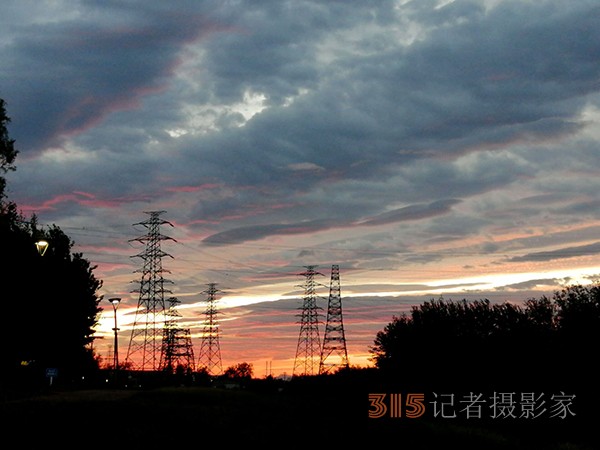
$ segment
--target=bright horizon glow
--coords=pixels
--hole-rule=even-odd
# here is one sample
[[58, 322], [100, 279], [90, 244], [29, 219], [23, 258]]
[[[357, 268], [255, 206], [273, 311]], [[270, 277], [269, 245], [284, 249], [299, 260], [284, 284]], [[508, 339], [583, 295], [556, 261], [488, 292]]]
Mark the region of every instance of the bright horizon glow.
[[[397, 298], [428, 295], [468, 294], [497, 289], [534, 279], [566, 279], [570, 280], [565, 286], [575, 284], [589, 285], [593, 277], [600, 274], [600, 266], [592, 267], [519, 273], [501, 273], [427, 281], [422, 289], [402, 290], [403, 284], [397, 284], [399, 290], [352, 292], [352, 283], [346, 286], [342, 282], [341, 291], [344, 314], [344, 321], [350, 323], [354, 318], [346, 311], [351, 311], [350, 304], [344, 299], [377, 297], [382, 298]], [[296, 299], [298, 309], [301, 304], [301, 297], [297, 295], [240, 295], [217, 297], [217, 305], [221, 346], [226, 348], [232, 321], [248, 321], [253, 315], [252, 307], [263, 303], [271, 303], [275, 305], [278, 301]], [[190, 327], [196, 353], [200, 349], [206, 301], [200, 300], [192, 303], [182, 303], [176, 306], [186, 327]], [[277, 376], [292, 373], [295, 349], [295, 337], [288, 338], [287, 357], [270, 358], [266, 356], [250, 361], [235, 361], [228, 358], [228, 366], [242, 362], [249, 362], [253, 364], [256, 377], [260, 376], [261, 367], [270, 361], [272, 375]], [[365, 350], [358, 350], [352, 342], [354, 337], [346, 331], [348, 351], [351, 366], [371, 367], [370, 355], [367, 349], [368, 345], [361, 345]], [[120, 339], [127, 339], [132, 330], [136, 307], [128, 307], [117, 310], [121, 330]], [[112, 324], [114, 319], [111, 311], [104, 311], [101, 315], [95, 335], [100, 338], [112, 336]], [[392, 319], [391, 314], [379, 323], [368, 335], [360, 337], [361, 341], [373, 340], [377, 331], [382, 330]], [[300, 330], [294, 320], [298, 310], [280, 311], [289, 315], [289, 319], [285, 325], [296, 333]], [[249, 309], [240, 315], [226, 316], [228, 310]], [[322, 293], [317, 296], [326, 301], [327, 296]], [[323, 304], [322, 315], [326, 314], [326, 304]], [[328, 289], [324, 284], [320, 286], [324, 292]], [[540, 289], [540, 293], [548, 293], [548, 289]], [[108, 352], [104, 344], [102, 352]], [[378, 283], [373, 283], [373, 287], [377, 287]]]

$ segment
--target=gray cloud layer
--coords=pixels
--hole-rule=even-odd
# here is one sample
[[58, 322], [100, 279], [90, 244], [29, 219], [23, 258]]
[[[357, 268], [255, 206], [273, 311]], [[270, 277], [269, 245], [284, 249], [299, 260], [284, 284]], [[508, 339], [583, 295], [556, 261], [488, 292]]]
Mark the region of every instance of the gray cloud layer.
[[[143, 219], [141, 210], [166, 209], [169, 218], [202, 238], [204, 244], [235, 244], [272, 238], [337, 233], [329, 244], [353, 265], [367, 267], [438, 261], [446, 254], [426, 246], [480, 237], [474, 246], [481, 255], [518, 247], [519, 233], [537, 233], [541, 227], [585, 227], [585, 221], [598, 219], [598, 117], [600, 65], [600, 8], [595, 1], [454, 1], [441, 6], [435, 1], [322, 2], [305, 0], [253, 2], [77, 2], [30, 5], [12, 0], [5, 5], [0, 34], [0, 97], [5, 98], [12, 121], [10, 131], [20, 150], [16, 172], [9, 177], [10, 196], [47, 220], [77, 227], [114, 226], [116, 215], [127, 225]], [[524, 245], [519, 256], [504, 258], [506, 263], [549, 257]], [[303, 243], [279, 256], [301, 255]], [[495, 236], [516, 235], [497, 243]], [[343, 234], [361, 228], [350, 238]]]

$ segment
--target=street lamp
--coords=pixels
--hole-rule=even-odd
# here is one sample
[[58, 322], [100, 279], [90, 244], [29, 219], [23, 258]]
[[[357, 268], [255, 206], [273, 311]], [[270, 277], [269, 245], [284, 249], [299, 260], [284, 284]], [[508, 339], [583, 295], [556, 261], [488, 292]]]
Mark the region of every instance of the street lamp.
[[121, 300], [120, 298], [111, 298], [107, 300], [112, 304], [114, 313], [114, 329], [113, 327], [114, 335], [114, 360], [113, 362], [115, 373], [118, 369], [119, 364], [118, 355], [118, 332], [119, 328], [117, 326], [117, 307]]
[[49, 244], [46, 240], [42, 239], [36, 241], [35, 244], [37, 250], [40, 255], [40, 256], [44, 256], [45, 253], [49, 245]]

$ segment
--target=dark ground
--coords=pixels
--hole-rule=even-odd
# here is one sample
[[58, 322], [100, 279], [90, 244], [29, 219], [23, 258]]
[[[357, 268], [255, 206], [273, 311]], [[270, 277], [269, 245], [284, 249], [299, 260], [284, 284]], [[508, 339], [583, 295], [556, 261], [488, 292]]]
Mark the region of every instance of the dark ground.
[[347, 445], [376, 448], [443, 449], [453, 448], [485, 450], [503, 449], [520, 450], [592, 450], [600, 447], [594, 437], [600, 423], [580, 417], [572, 420], [535, 421], [513, 420], [458, 420], [434, 418], [429, 413], [420, 418], [369, 418], [368, 389], [355, 384], [350, 387], [336, 380], [325, 383], [295, 383], [258, 382], [241, 389], [227, 389], [223, 387], [164, 387], [148, 389], [91, 389], [69, 390], [54, 388], [38, 394], [3, 400], [0, 404], [0, 430], [4, 443], [14, 439], [19, 445], [5, 448], [48, 448], [153, 448], [183, 446], [205, 447], [212, 444], [221, 447], [257, 445], [267, 448], [337, 448]]

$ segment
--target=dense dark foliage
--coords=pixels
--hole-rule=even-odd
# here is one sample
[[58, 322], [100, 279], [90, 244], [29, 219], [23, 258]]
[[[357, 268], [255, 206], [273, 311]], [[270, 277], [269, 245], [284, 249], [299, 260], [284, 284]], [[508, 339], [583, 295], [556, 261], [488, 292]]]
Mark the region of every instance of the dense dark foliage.
[[[10, 170], [15, 170], [14, 161], [18, 153], [14, 145], [15, 141], [9, 137], [8, 126], [10, 119], [6, 112], [5, 101], [0, 98], [0, 172], [5, 173]], [[5, 188], [6, 182], [4, 177], [0, 176], [0, 199], [4, 198], [5, 194]]]
[[568, 287], [548, 298], [530, 299], [520, 306], [509, 302], [493, 304], [489, 300], [467, 301], [432, 300], [413, 307], [411, 313], [395, 317], [376, 337], [371, 351], [377, 367], [410, 385], [435, 386], [448, 386], [467, 389], [503, 387], [580, 389], [591, 386], [597, 374], [593, 354], [600, 337], [600, 285], [585, 286], [577, 285]]
[[[28, 222], [9, 208], [0, 213], [0, 236], [4, 260], [8, 263], [0, 273], [0, 291], [4, 300], [4, 323], [0, 330], [0, 340], [4, 349], [3, 356], [0, 360], [2, 374], [20, 382], [31, 384], [41, 383], [47, 368], [59, 369], [58, 381], [71, 381], [85, 376], [98, 367], [91, 347], [93, 330], [100, 310], [97, 292], [102, 283], [93, 275], [94, 267], [78, 253], [71, 253], [72, 241], [56, 226], [42, 232], [36, 227], [35, 220]], [[35, 246], [35, 240], [43, 236], [51, 244], [43, 257], [39, 255]]]
[[229, 367], [225, 370], [223, 374], [225, 378], [241, 380], [248, 380], [252, 378], [253, 374], [253, 365], [245, 362], [243, 362]]
[[[489, 300], [459, 301], [432, 300], [413, 307], [410, 313], [397, 316], [377, 334], [371, 350], [376, 367], [375, 387], [380, 392], [424, 392], [427, 411], [434, 424], [457, 424], [470, 431], [481, 425], [490, 432], [513, 436], [523, 448], [585, 448], [600, 448], [595, 428], [599, 418], [600, 390], [597, 383], [598, 373], [595, 355], [600, 336], [600, 285], [574, 285], [554, 293], [551, 298], [530, 299], [520, 306], [509, 302], [492, 304]], [[441, 419], [433, 413], [437, 393], [452, 393], [456, 401], [456, 410], [464, 412], [465, 399], [482, 395], [482, 420], [465, 419], [464, 414], [457, 419]], [[492, 398], [510, 398], [511, 418], [492, 418]], [[544, 415], [534, 420], [522, 417], [523, 398], [530, 394], [543, 401], [536, 401], [536, 411]], [[566, 396], [573, 400], [565, 417], [555, 418], [553, 395]], [[480, 448], [492, 448], [486, 444]]]

